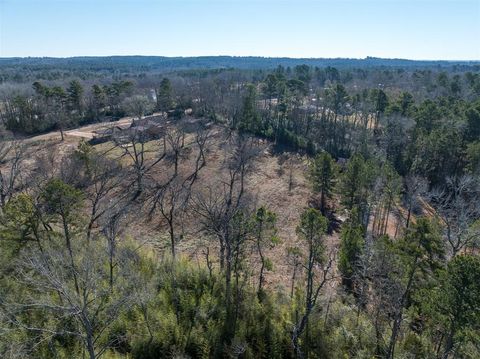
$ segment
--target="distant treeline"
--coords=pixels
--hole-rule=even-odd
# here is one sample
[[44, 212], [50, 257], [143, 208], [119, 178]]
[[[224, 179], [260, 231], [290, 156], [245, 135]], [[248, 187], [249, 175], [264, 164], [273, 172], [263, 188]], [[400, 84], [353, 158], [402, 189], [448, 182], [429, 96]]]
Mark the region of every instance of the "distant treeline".
[[154, 71], [163, 72], [191, 69], [218, 69], [225, 68], [248, 69], [272, 69], [278, 66], [293, 67], [304, 64], [313, 67], [325, 67], [329, 66], [341, 68], [419, 68], [448, 69], [462, 71], [469, 69], [477, 72], [480, 68], [480, 61], [444, 61], [430, 60], [422, 61], [402, 59], [387, 59], [372, 57], [368, 57], [364, 59], [334, 58], [314, 58], [258, 57], [211, 56], [191, 57], [134, 56], [133, 56], [110, 56], [106, 57], [77, 57], [63, 58], [41, 57], [15, 58], [0, 58], [0, 74], [9, 69], [21, 69], [27, 72], [43, 70], [83, 70], [113, 72], [132, 72], [137, 73]]

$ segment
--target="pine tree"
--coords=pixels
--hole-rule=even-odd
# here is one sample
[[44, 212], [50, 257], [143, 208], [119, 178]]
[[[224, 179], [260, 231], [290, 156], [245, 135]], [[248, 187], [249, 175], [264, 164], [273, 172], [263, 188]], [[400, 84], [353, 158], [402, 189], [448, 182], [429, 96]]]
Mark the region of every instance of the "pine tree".
[[310, 179], [313, 185], [313, 190], [318, 193], [320, 193], [320, 209], [323, 215], [325, 215], [326, 201], [330, 199], [332, 195], [334, 181], [335, 175], [336, 170], [334, 161], [330, 154], [326, 152], [322, 152], [317, 155], [310, 165]]
[[345, 286], [347, 290], [352, 291], [354, 288], [354, 282], [353, 278], [357, 267], [357, 262], [363, 251], [365, 243], [364, 238], [364, 228], [360, 222], [358, 211], [355, 207], [351, 213], [349, 218], [342, 227], [340, 238], [339, 263], [337, 264], [342, 275], [342, 282]]
[[261, 129], [260, 116], [257, 109], [257, 92], [255, 86], [252, 84], [248, 85], [246, 95], [243, 102], [243, 108], [241, 118], [240, 129], [245, 130], [252, 133], [258, 133]]
[[162, 111], [167, 111], [172, 109], [174, 105], [173, 100], [172, 88], [170, 80], [167, 78], [163, 78], [158, 89], [156, 89], [157, 110]]

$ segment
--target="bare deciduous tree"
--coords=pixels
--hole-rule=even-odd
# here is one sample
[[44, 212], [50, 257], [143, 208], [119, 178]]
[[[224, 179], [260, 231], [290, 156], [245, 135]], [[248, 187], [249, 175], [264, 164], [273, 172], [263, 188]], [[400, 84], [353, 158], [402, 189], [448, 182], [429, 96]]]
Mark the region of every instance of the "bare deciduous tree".
[[405, 177], [404, 184], [404, 201], [406, 205], [407, 209], [407, 214], [405, 226], [407, 228], [409, 227], [411, 218], [411, 214], [416, 210], [419, 204], [420, 198], [427, 190], [428, 185], [426, 180], [420, 176], [414, 175], [409, 175]]
[[[177, 233], [178, 227], [183, 227], [184, 218], [189, 211], [189, 206], [192, 196], [192, 189], [198, 178], [200, 172], [206, 164], [205, 152], [209, 135], [207, 130], [199, 129], [196, 134], [194, 139], [191, 143], [185, 144], [185, 133], [182, 131], [170, 131], [166, 134], [167, 152], [165, 159], [168, 163], [162, 167], [162, 176], [153, 180], [155, 184], [153, 186], [151, 197], [150, 217], [156, 212], [160, 213], [162, 218], [167, 222], [171, 248], [172, 258], [175, 259], [176, 253], [176, 245], [178, 241], [182, 236]], [[180, 161], [189, 159], [196, 151], [196, 156], [191, 170], [179, 172], [179, 167]], [[173, 165], [173, 169], [167, 165], [169, 164]]]
[[436, 188], [429, 193], [430, 201], [441, 221], [444, 226], [444, 235], [452, 255], [455, 256], [468, 247], [478, 239], [479, 234], [473, 225], [480, 217], [480, 184], [479, 179], [469, 175], [465, 175], [460, 177], [453, 177], [447, 178], [445, 187], [440, 188]]
[[[137, 127], [132, 127], [126, 132], [114, 137], [114, 143], [116, 148], [119, 148], [122, 154], [120, 158], [127, 158], [130, 162], [130, 167], [132, 174], [132, 183], [136, 188], [135, 199], [143, 193], [144, 189], [145, 176], [159, 163], [166, 157], [166, 143], [164, 137], [153, 141], [149, 141], [148, 134]], [[150, 154], [153, 158], [150, 159]]]
[[209, 188], [206, 194], [198, 195], [195, 199], [195, 211], [201, 218], [202, 227], [205, 232], [218, 240], [219, 246], [220, 267], [225, 276], [226, 296], [226, 302], [228, 317], [233, 321], [230, 325], [230, 330], [235, 330], [234, 320], [232, 308], [232, 275], [235, 270], [237, 282], [239, 280], [238, 271], [245, 243], [248, 238], [246, 220], [251, 217], [252, 207], [245, 189], [247, 175], [252, 170], [253, 160], [259, 152], [259, 148], [252, 139], [246, 139], [235, 135], [227, 151], [226, 165], [228, 174], [226, 180], [222, 181], [222, 188]]
[[0, 141], [0, 206], [4, 208], [9, 199], [12, 197], [20, 183], [22, 172], [23, 171], [22, 164], [25, 158], [25, 146], [21, 141], [13, 140], [11, 141]]
[[[302, 214], [300, 223], [297, 228], [297, 232], [300, 238], [304, 240], [307, 246], [306, 259], [303, 268], [305, 272], [305, 303], [299, 318], [294, 325], [292, 332], [292, 342], [294, 351], [298, 357], [303, 358], [304, 354], [300, 344], [300, 338], [305, 331], [306, 337], [305, 343], [308, 343], [308, 324], [309, 318], [318, 300], [321, 291], [329, 280], [333, 280], [332, 268], [335, 252], [331, 251], [326, 259], [325, 255], [326, 247], [325, 240], [325, 236], [327, 229], [327, 220], [317, 210], [310, 208]], [[308, 344], [305, 349], [308, 354]]]
[[[126, 310], [134, 304], [137, 269], [133, 268], [136, 255], [126, 247], [122, 248], [117, 258], [119, 269], [111, 289], [109, 285], [109, 275], [106, 264], [109, 259], [108, 251], [101, 245], [101, 241], [88, 241], [77, 238], [74, 242], [74, 268], [61, 243], [50, 241], [42, 253], [33, 249], [24, 253], [18, 261], [15, 274], [18, 282], [30, 288], [30, 295], [2, 304], [2, 313], [8, 324], [21, 330], [25, 330], [39, 334], [38, 340], [47, 340], [55, 336], [66, 336], [74, 338], [82, 343], [90, 359], [100, 358], [114, 343], [115, 339], [110, 338], [106, 335], [108, 330], [118, 318], [120, 312]], [[36, 322], [31, 315], [40, 312], [51, 317], [50, 321]], [[77, 274], [78, 290], [73, 282], [73, 272]]]

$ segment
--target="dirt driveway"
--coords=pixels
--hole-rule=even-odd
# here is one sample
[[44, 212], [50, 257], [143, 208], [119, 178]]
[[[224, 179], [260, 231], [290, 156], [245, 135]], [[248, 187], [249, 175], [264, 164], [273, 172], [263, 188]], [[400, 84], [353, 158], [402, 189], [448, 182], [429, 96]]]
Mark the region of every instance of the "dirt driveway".
[[[92, 124], [81, 127], [75, 129], [64, 131], [64, 137], [78, 137], [88, 139], [92, 139], [96, 133], [93, 132], [103, 129], [109, 128], [115, 126], [120, 126], [127, 125], [131, 124], [133, 117], [124, 117], [117, 121], [107, 122]], [[49, 140], [56, 139], [60, 139], [61, 135], [60, 131], [56, 131], [48, 133], [28, 138], [26, 141], [29, 142]]]

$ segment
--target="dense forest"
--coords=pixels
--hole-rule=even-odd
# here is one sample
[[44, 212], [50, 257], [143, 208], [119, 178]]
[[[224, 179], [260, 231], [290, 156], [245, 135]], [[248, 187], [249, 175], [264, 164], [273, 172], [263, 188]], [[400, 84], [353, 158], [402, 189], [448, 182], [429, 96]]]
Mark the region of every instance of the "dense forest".
[[363, 60], [211, 57], [192, 58], [124, 57], [98, 58], [0, 58], [0, 358], [13, 358], [479, 358], [480, 350], [480, 63], [471, 62], [416, 61], [369, 58]]

